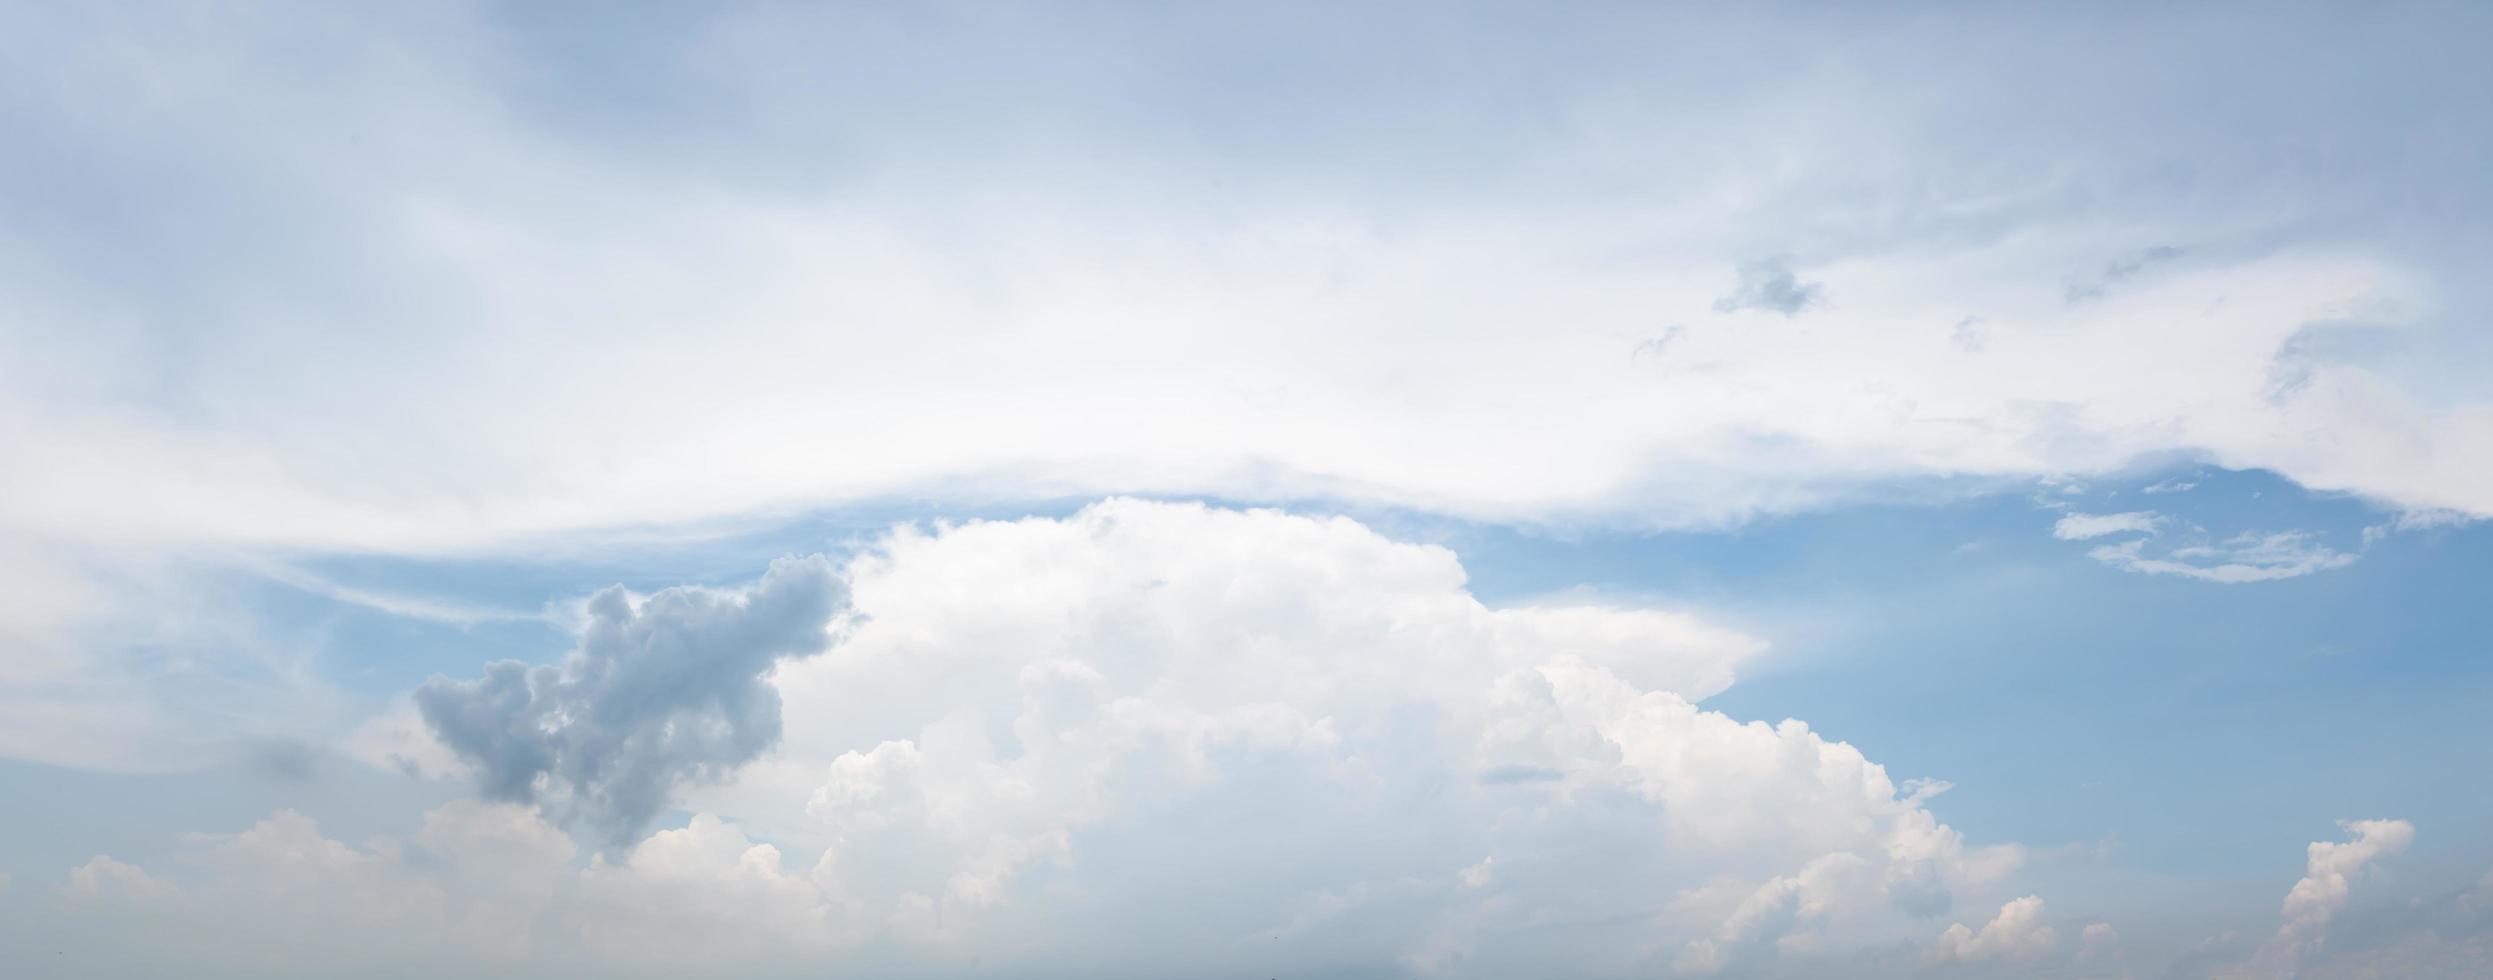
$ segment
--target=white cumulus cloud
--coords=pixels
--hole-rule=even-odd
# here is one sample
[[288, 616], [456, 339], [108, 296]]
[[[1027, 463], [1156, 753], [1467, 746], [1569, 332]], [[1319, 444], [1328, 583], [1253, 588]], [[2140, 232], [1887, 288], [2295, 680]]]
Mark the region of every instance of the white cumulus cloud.
[[[315, 935], [296, 969], [348, 974], [392, 963], [661, 974], [713, 950], [756, 972], [900, 964], [904, 971], [1163, 975], [1210, 956], [1292, 972], [1410, 970], [1445, 976], [1636, 975], [1829, 953], [1909, 936], [1957, 899], [1990, 900], [2023, 851], [1974, 845], [1927, 810], [1928, 786], [1903, 787], [1858, 751], [1795, 722], [1743, 721], [1702, 707], [1763, 644], [1682, 612], [1601, 605], [1488, 607], [1472, 597], [1451, 551], [1391, 540], [1349, 520], [1118, 499], [1060, 518], [896, 531], [843, 571], [858, 614], [853, 630], [823, 655], [776, 663], [785, 739], [725, 786], [682, 788], [699, 816], [579, 868], [564, 834], [518, 805], [458, 804], [435, 811], [414, 838], [346, 846], [288, 813], [206, 847], [169, 903], [92, 902], [80, 914], [94, 928], [140, 916], [160, 936]], [[276, 968], [231, 941], [182, 953], [243, 973]]]

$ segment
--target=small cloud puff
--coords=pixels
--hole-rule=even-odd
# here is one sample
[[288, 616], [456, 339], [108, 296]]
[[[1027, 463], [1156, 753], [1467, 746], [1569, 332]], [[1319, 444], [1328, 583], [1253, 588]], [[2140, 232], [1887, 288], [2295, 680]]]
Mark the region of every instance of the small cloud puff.
[[1759, 310], [1778, 313], [1790, 317], [1824, 301], [1823, 284], [1801, 281], [1789, 266], [1789, 256], [1774, 256], [1742, 264], [1738, 271], [1738, 279], [1733, 291], [1717, 300], [1714, 307], [1719, 312], [1731, 313], [1746, 310]]
[[1962, 923], [1950, 925], [1924, 958], [1931, 964], [1971, 964], [1998, 960], [2022, 964], [2035, 962], [2050, 954], [2057, 942], [2056, 930], [2042, 922], [2044, 901], [2031, 895], [2006, 902], [1995, 917], [1977, 932]]

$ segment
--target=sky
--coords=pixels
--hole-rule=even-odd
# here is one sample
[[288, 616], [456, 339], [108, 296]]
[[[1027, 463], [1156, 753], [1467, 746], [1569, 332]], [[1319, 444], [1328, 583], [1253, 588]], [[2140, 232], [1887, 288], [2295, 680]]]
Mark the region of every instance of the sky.
[[2493, 117], [2479, 110], [2493, 10], [2469, 4], [606, 4], [0, 3], [0, 970], [12, 976], [1762, 977], [2265, 980], [2493, 975], [2493, 286]]

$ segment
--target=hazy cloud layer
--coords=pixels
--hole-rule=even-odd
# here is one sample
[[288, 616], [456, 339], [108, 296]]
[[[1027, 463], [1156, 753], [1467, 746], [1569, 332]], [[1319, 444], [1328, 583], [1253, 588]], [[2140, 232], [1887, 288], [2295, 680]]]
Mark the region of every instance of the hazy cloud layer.
[[[456, 2], [389, 11], [223, 6], [163, 11], [112, 2], [0, 9], [0, 118], [15, 147], [0, 171], [0, 584], [0, 633], [20, 654], [0, 679], [0, 752], [85, 765], [162, 767], [194, 753], [189, 726], [143, 707], [145, 668], [98, 654], [89, 636], [166, 621], [127, 599], [126, 569], [327, 553], [472, 553], [863, 499], [1024, 500], [1139, 492], [1255, 501], [1339, 499], [1520, 523], [1718, 526], [1910, 488], [2101, 471], [2177, 451], [2411, 509], [2493, 514], [2493, 351], [2480, 338], [2493, 202], [2481, 179], [2493, 126], [2426, 96], [2486, 89], [2483, 9], [2058, 8], [2002, 14], [1621, 6], [1551, 17], [1521, 7], [1091, 8], [1050, 17], [971, 5], [901, 17], [867, 7], [732, 6], [624, 21]], [[527, 614], [327, 590], [340, 599], [471, 623]], [[2068, 303], [2071, 275], [2118, 280], [2099, 297]]]
[[[661, 24], [518, 17], [453, 3], [367, 16], [295, 8], [150, 10], [89, 4], [17, 6], [0, 21], [15, 143], [0, 190], [19, 219], [0, 234], [0, 448], [0, 533], [121, 541], [434, 550], [496, 547], [551, 531], [728, 516], [764, 507], [896, 493], [1213, 493], [1249, 499], [1335, 494], [1492, 518], [1706, 524], [1817, 506], [1899, 480], [2100, 470], [2176, 449], [2405, 505], [2493, 513], [2493, 418], [2471, 274], [2488, 250], [2480, 161], [2493, 126], [2411, 94], [2483, 89], [2481, 10], [2398, 17], [2260, 8], [2261, 32], [2204, 9], [1923, 17], [1864, 31], [1865, 11], [1781, 21], [1761, 13], [1629, 7], [1557, 17], [1413, 7], [1334, 12], [1320, 44], [1195, 8], [1043, 18], [968, 6], [901, 23], [862, 8], [720, 7]], [[2388, 353], [2293, 343], [2314, 322], [2398, 338]], [[1222, 64], [1297, 64], [1277, 90], [1240, 91]], [[1664, 324], [1681, 326], [1660, 378], [1633, 351]], [[2069, 305], [2070, 269], [2098, 269], [2119, 287]], [[1741, 39], [1819, 61], [1747, 57]]]

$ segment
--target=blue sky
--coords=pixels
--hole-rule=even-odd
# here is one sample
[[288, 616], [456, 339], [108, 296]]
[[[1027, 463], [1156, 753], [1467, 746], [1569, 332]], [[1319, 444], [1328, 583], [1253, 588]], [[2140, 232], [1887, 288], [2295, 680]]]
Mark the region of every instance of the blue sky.
[[2493, 351], [2482, 265], [2493, 253], [2484, 9], [2464, 5], [2108, 7], [900, 4], [651, 6], [461, 3], [394, 9], [284, 4], [0, 6], [0, 566], [0, 962], [33, 975], [618, 975], [1156, 976], [1212, 961], [1258, 976], [2468, 977], [2493, 970], [2491, 713]]

